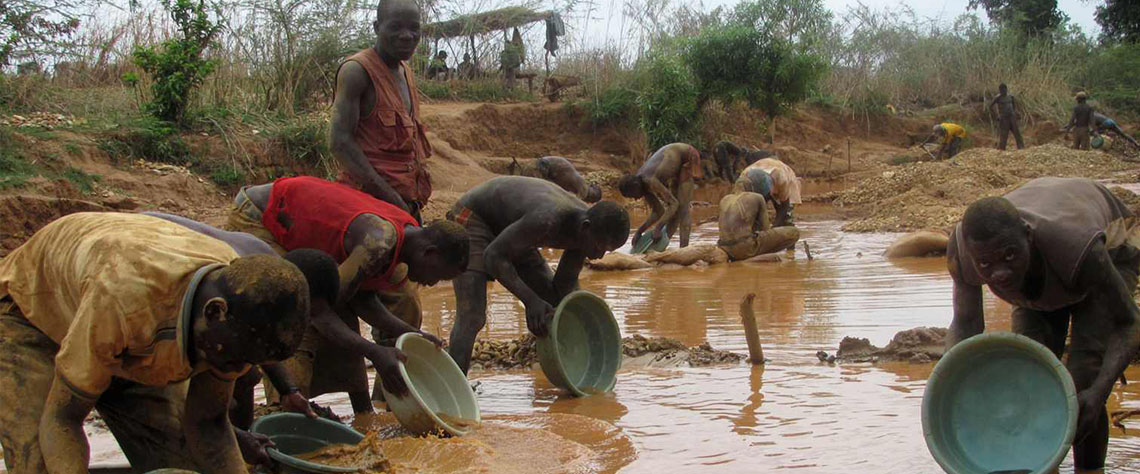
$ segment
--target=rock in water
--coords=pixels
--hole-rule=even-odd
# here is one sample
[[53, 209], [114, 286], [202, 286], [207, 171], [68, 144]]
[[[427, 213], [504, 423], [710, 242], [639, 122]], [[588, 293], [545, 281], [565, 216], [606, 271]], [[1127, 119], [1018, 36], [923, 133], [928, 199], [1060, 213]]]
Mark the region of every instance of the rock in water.
[[945, 255], [948, 242], [948, 237], [945, 233], [933, 231], [919, 231], [902, 236], [891, 245], [883, 254], [886, 258], [920, 257]]

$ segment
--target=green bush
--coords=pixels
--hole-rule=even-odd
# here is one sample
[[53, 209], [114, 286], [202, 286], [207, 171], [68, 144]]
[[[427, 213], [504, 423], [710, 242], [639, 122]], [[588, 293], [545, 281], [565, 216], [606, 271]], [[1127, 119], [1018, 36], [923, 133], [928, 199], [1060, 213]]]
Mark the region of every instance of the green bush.
[[94, 190], [95, 184], [102, 180], [102, 176], [95, 174], [89, 174], [77, 168], [72, 167], [68, 167], [60, 176], [70, 182], [81, 192], [86, 195], [91, 194]]
[[239, 169], [231, 165], [222, 165], [215, 168], [210, 174], [210, 179], [215, 183], [222, 187], [228, 188], [237, 186], [245, 183], [246, 179], [245, 174]]
[[16, 188], [24, 186], [28, 179], [37, 175], [36, 168], [25, 160], [13, 138], [11, 130], [6, 127], [0, 127], [0, 189]]
[[323, 121], [307, 120], [303, 118], [286, 123], [271, 132], [275, 141], [291, 159], [313, 166], [319, 165], [331, 157], [331, 152], [327, 142], [327, 130]]
[[623, 85], [614, 85], [602, 91], [596, 96], [579, 104], [586, 112], [586, 119], [595, 126], [615, 125], [626, 122], [636, 117], [638, 113], [637, 92]]
[[686, 58], [699, 85], [702, 99], [714, 98], [726, 103], [744, 99], [751, 107], [759, 109], [771, 118], [781, 115], [790, 107], [808, 98], [826, 71], [826, 64], [822, 58], [809, 53], [797, 51], [792, 43], [749, 25], [706, 30], [689, 42]]
[[1101, 103], [1115, 109], [1128, 112], [1134, 115], [1140, 115], [1140, 82], [1136, 78], [1136, 71], [1140, 70], [1140, 43], [1135, 44], [1122, 44], [1107, 47], [1093, 57], [1089, 63], [1086, 82], [1091, 95]]
[[186, 166], [194, 165], [195, 161], [188, 146], [181, 138], [176, 127], [171, 123], [147, 117], [128, 124], [99, 141], [99, 148], [106, 153], [117, 165], [136, 159]]
[[151, 87], [152, 99], [147, 105], [148, 111], [161, 120], [177, 123], [181, 122], [193, 91], [216, 68], [216, 61], [203, 58], [202, 54], [221, 30], [221, 23], [210, 20], [204, 0], [164, 0], [164, 5], [170, 13], [180, 36], [163, 42], [160, 48], [142, 47], [133, 52], [134, 63], [152, 77], [153, 82]]
[[654, 149], [675, 142], [695, 142], [698, 137], [699, 118], [698, 97], [698, 88], [692, 73], [680, 55], [668, 50], [652, 52], [638, 64], [637, 83], [639, 87], [637, 98], [640, 128], [647, 134], [649, 148]]

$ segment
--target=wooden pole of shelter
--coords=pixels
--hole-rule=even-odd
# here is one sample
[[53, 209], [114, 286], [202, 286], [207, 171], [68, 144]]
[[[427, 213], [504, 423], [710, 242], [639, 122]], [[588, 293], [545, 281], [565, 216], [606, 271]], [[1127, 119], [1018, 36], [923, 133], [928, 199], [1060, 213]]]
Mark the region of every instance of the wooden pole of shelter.
[[753, 309], [753, 302], [756, 295], [751, 293], [742, 300], [740, 307], [740, 313], [749, 352], [749, 356], [750, 362], [754, 365], [763, 365], [764, 361], [763, 352], [759, 337], [757, 326]]
[[479, 65], [475, 42], [475, 38], [474, 34], [469, 35], [469, 44], [470, 52], [474, 67], [475, 71], [479, 71]]

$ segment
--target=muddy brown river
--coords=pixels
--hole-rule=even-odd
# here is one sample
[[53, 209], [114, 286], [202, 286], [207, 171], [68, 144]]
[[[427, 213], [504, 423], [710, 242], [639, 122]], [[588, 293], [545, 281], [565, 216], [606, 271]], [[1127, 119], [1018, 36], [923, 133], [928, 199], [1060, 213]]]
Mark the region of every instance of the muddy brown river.
[[[941, 471], [924, 446], [919, 407], [932, 364], [824, 364], [815, 359], [816, 350], [834, 351], [843, 336], [865, 337], [881, 347], [899, 330], [922, 326], [947, 326], [951, 318], [951, 284], [943, 259], [914, 259], [890, 262], [879, 256], [897, 234], [843, 234], [838, 223], [804, 206], [800, 226], [816, 260], [808, 261], [799, 245], [793, 261], [607, 273], [584, 271], [580, 285], [609, 301], [624, 335], [667, 336], [692, 345], [707, 341], [719, 349], [747, 352], [737, 307], [747, 293], [756, 293], [756, 313], [765, 355], [772, 360], [765, 366], [623, 370], [614, 393], [574, 400], [551, 386], [539, 371], [474, 371], [471, 378], [480, 382], [478, 392], [484, 423], [470, 439], [395, 439], [384, 445], [396, 466], [420, 472], [717, 472], [764, 472], [778, 469], [799, 472], [933, 473]], [[491, 289], [485, 338], [514, 338], [526, 332], [523, 306], [497, 284]], [[425, 328], [446, 337], [455, 316], [454, 298], [448, 285], [424, 290]], [[1140, 420], [1126, 434], [1113, 427], [1108, 462], [1110, 472], [1140, 470]], [[107, 432], [89, 428], [95, 462], [123, 461]], [[986, 294], [987, 330], [1007, 330], [1010, 308]], [[1110, 409], [1140, 408], [1140, 383], [1116, 389], [1110, 400]], [[357, 428], [388, 430], [392, 436], [399, 433], [389, 415], [356, 420]], [[694, 228], [695, 243], [716, 242], [715, 222]], [[319, 397], [342, 415], [351, 412], [346, 396]], [[715, 214], [715, 208], [697, 208], [698, 220]], [[1129, 380], [1140, 380], [1140, 368], [1128, 370]], [[1071, 461], [1061, 471], [1071, 473]]]

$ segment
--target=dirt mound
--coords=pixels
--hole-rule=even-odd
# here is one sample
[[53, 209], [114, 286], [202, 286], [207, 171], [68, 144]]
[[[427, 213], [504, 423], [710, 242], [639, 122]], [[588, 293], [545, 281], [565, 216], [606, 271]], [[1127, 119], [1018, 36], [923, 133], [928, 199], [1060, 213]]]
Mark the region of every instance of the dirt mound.
[[[879, 348], [871, 344], [868, 339], [862, 338], [845, 337], [840, 343], [839, 348], [834, 359], [826, 358], [830, 361], [851, 362], [872, 362], [905, 361], [916, 363], [926, 363], [941, 358], [943, 351], [943, 341], [947, 333], [946, 328], [920, 327], [897, 333], [889, 344], [884, 348]], [[827, 357], [821, 357], [822, 361]]]
[[16, 195], [0, 197], [0, 257], [5, 256], [20, 245], [46, 224], [58, 218], [69, 214], [81, 212], [103, 212], [112, 210], [97, 203], [83, 200], [37, 196]]
[[[857, 218], [844, 226], [844, 230], [857, 232], [906, 231], [929, 229], [945, 229], [957, 222], [968, 205], [979, 198], [1004, 194], [1031, 179], [1044, 176], [1083, 177], [1100, 179], [1121, 177], [1126, 171], [1135, 170], [1137, 166], [1100, 152], [1074, 150], [1056, 145], [1046, 145], [1012, 152], [975, 148], [963, 152], [952, 160], [937, 162], [922, 162], [903, 165], [864, 180], [850, 189], [840, 193], [833, 203], [853, 210]], [[1127, 180], [1135, 180], [1134, 172]]]
[[[745, 356], [736, 353], [714, 349], [707, 342], [697, 346], [687, 347], [678, 340], [659, 337], [647, 338], [641, 335], [634, 335], [622, 339], [622, 352], [626, 359], [643, 359], [638, 365], [655, 366], [674, 366], [686, 365], [696, 367], [740, 362]], [[517, 339], [509, 340], [477, 340], [473, 349], [471, 364], [473, 368], [506, 370], [511, 369], [529, 369], [538, 367], [538, 356], [533, 335], [527, 334]]]

